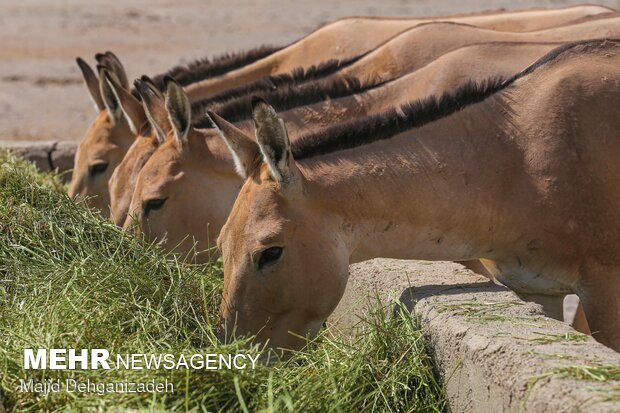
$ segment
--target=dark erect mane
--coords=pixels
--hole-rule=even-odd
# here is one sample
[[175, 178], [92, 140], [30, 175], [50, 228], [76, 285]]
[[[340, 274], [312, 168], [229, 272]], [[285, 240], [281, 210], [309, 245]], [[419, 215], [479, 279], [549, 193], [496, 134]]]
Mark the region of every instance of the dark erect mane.
[[339, 123], [305, 135], [291, 143], [291, 148], [295, 159], [299, 160], [353, 148], [379, 141], [388, 139], [408, 130], [419, 127], [461, 110], [468, 106], [482, 101], [511, 85], [517, 80], [531, 73], [540, 67], [555, 60], [561, 55], [567, 52], [581, 53], [594, 51], [615, 41], [603, 40], [588, 40], [566, 44], [554, 49], [523, 70], [508, 78], [497, 77], [478, 83], [469, 81], [451, 92], [447, 92], [440, 96], [431, 96], [390, 109], [382, 113]]
[[407, 130], [418, 127], [460, 110], [467, 106], [480, 101], [502, 89], [507, 81], [503, 78], [498, 77], [479, 83], [469, 81], [451, 93], [447, 93], [438, 98], [434, 96], [430, 96], [424, 99], [404, 104], [397, 108], [392, 108], [382, 113], [336, 124], [322, 129], [314, 133], [307, 134], [292, 142], [292, 149], [294, 158], [299, 160], [368, 144], [377, 141], [388, 139]]
[[[211, 106], [211, 110], [231, 122], [236, 122], [252, 118], [252, 99], [257, 96], [267, 100], [278, 111], [285, 111], [296, 107], [308, 105], [330, 99], [334, 99], [362, 92], [378, 85], [363, 85], [357, 78], [334, 78], [332, 79], [321, 79], [301, 84], [288, 84], [273, 90], [268, 90], [258, 93], [247, 94], [227, 103]], [[207, 113], [205, 108], [194, 123], [194, 127], [207, 128], [211, 127], [211, 121], [203, 114]]]
[[162, 74], [154, 76], [152, 79], [162, 91], [164, 87], [164, 77], [169, 76], [176, 80], [182, 87], [190, 84], [216, 76], [221, 75], [227, 72], [255, 62], [272, 54], [273, 53], [282, 49], [281, 47], [266, 46], [262, 46], [247, 51], [228, 53], [215, 57], [211, 59], [207, 58], [198, 59], [185, 65], [180, 65], [173, 68]]
[[340, 60], [334, 59], [330, 60], [305, 68], [297, 68], [288, 73], [269, 76], [251, 83], [231, 88], [220, 93], [216, 94], [198, 102], [193, 105], [193, 112], [198, 116], [204, 115], [206, 108], [210, 108], [217, 104], [221, 107], [227, 102], [231, 102], [241, 97], [262, 92], [276, 90], [288, 85], [300, 84], [322, 78], [334, 73], [358, 60], [362, 56], [358, 56], [353, 58]]

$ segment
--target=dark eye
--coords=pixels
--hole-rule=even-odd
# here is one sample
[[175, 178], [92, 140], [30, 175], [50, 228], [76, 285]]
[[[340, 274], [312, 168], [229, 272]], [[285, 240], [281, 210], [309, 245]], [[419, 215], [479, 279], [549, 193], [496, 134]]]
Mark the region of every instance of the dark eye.
[[267, 266], [276, 262], [281, 256], [283, 251], [283, 247], [270, 247], [263, 251], [260, 256], [258, 265], [258, 269], [260, 270]]
[[96, 176], [96, 175], [104, 172], [108, 167], [108, 163], [98, 163], [90, 166], [90, 176], [92, 177]]
[[153, 199], [146, 202], [144, 208], [144, 214], [146, 218], [150, 212], [155, 211], [161, 208], [164, 204], [166, 200], [166, 198], [162, 198], [164, 199]]

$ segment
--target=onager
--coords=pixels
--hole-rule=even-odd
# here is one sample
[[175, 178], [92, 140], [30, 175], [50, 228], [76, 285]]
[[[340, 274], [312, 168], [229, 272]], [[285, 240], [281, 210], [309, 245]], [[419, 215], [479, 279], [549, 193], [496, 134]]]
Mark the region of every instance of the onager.
[[490, 259], [494, 277], [518, 293], [560, 296], [574, 292], [580, 297], [595, 338], [614, 349], [620, 351], [620, 196], [617, 189], [620, 184], [620, 121], [617, 115], [620, 97], [620, 41], [601, 40], [561, 46], [515, 76], [462, 87], [450, 94], [411, 103], [385, 113], [344, 123], [298, 139], [291, 148], [284, 123], [264, 100], [254, 101], [255, 140], [216, 115], [212, 116], [245, 182], [217, 241], [224, 260], [225, 278], [221, 314], [226, 335], [251, 334], [274, 347], [299, 348], [305, 343], [295, 335], [314, 336], [338, 303], [346, 287], [349, 263], [379, 257], [432, 260]]

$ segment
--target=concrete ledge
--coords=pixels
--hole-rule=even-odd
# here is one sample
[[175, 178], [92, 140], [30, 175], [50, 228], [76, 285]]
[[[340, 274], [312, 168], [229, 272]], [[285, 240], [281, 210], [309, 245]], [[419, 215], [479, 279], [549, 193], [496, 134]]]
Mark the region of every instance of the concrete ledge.
[[538, 304], [521, 302], [514, 293], [496, 285], [474, 283], [470, 285], [454, 285], [414, 287], [404, 291], [402, 298], [405, 303], [417, 302], [414, 308], [432, 345], [433, 353], [440, 376], [445, 383], [450, 412], [620, 412], [620, 381], [600, 381], [584, 379], [588, 371], [595, 372], [597, 368], [614, 368], [620, 373], [620, 354], [575, 331], [566, 324], [547, 318]]
[[430, 262], [377, 259], [350, 266], [350, 277], [343, 299], [329, 321], [331, 326], [347, 335], [363, 315], [370, 302], [363, 297], [376, 296], [385, 305], [398, 299], [419, 316], [422, 327], [430, 343], [438, 374], [445, 384], [448, 412], [478, 412], [482, 413], [509, 412], [613, 412], [620, 413], [620, 381], [601, 382], [576, 377], [574, 373], [583, 372], [586, 377], [589, 368], [604, 366], [620, 370], [620, 354], [598, 343], [590, 337], [578, 333], [566, 324], [546, 317], [539, 305], [522, 301], [513, 293], [466, 269], [461, 265], [449, 262]]
[[72, 169], [74, 160], [75, 153], [77, 149], [77, 143], [69, 141], [0, 141], [0, 146], [8, 149], [15, 154], [34, 163], [40, 171], [45, 172], [56, 170], [60, 173], [64, 173], [62, 178], [67, 181], [71, 179], [69, 171]]

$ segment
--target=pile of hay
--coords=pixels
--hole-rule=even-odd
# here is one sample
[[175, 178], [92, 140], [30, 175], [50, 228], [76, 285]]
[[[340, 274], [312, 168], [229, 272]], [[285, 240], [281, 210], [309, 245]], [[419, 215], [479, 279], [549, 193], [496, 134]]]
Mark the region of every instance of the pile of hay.
[[[442, 387], [436, 380], [424, 340], [414, 319], [406, 313], [393, 317], [390, 310], [378, 309], [360, 327], [360, 335], [353, 338], [335, 337], [327, 330], [304, 350], [283, 361], [272, 356], [253, 370], [73, 370], [23, 370], [23, 348], [106, 348], [113, 354], [136, 353], [171, 353], [176, 354], [249, 352], [257, 355], [261, 349], [250, 346], [247, 340], [224, 345], [216, 339], [213, 326], [222, 288], [222, 265], [192, 266], [162, 252], [159, 248], [121, 230], [68, 198], [55, 176], [39, 174], [32, 165], [0, 152], [0, 368], [1, 402], [7, 410], [40, 411], [75, 409], [193, 409], [199, 411], [425, 411], [442, 411], [444, 404]], [[99, 382], [168, 380], [174, 384], [175, 393], [108, 393], [104, 394], [53, 392], [48, 395], [18, 391], [20, 380], [67, 379]]]

